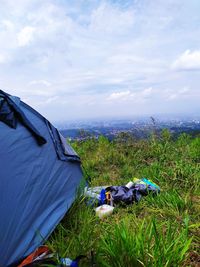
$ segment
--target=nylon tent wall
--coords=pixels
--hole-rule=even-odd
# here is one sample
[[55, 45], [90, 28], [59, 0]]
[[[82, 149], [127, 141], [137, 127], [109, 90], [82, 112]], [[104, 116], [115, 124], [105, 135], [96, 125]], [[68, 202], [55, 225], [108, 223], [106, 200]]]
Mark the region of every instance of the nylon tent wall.
[[37, 248], [40, 244], [44, 242], [65, 214], [75, 199], [76, 195], [76, 191], [80, 183], [82, 176], [82, 172], [79, 157], [67, 143], [63, 143], [63, 139], [57, 130], [43, 117], [29, 106], [24, 103], [18, 98], [13, 97], [0, 90], [0, 212], [1, 216], [0, 225], [0, 266], [4, 267], [12, 264], [25, 257]]

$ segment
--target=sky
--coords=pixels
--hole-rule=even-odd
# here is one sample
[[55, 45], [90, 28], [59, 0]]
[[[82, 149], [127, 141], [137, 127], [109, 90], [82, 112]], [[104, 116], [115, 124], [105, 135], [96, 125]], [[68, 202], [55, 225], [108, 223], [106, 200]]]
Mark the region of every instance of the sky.
[[194, 0], [111, 0], [15, 0], [0, 0], [0, 88], [10, 94], [16, 95], [47, 117], [50, 121], [57, 121], [106, 117], [120, 117], [136, 115], [167, 114], [200, 114], [200, 0]]

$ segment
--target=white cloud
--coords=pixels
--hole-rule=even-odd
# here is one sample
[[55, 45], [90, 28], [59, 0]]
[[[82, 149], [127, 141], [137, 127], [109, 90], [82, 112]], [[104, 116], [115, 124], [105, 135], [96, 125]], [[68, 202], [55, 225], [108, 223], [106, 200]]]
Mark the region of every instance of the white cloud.
[[170, 94], [168, 98], [169, 100], [173, 100], [177, 98], [178, 96], [178, 94]]
[[164, 93], [164, 98], [166, 98], [168, 100], [179, 100], [184, 99], [190, 97], [190, 89], [187, 87], [183, 87], [182, 89], [176, 90], [165, 90]]
[[18, 45], [21, 47], [29, 45], [30, 43], [33, 39], [34, 31], [35, 33], [35, 28], [30, 26], [26, 26], [18, 33], [17, 37], [18, 43]]
[[131, 92], [129, 90], [127, 91], [115, 92], [110, 95], [107, 99], [108, 100], [125, 100], [129, 97], [131, 96]]
[[59, 98], [58, 96], [52, 96], [54, 97], [47, 98], [43, 103], [43, 105], [48, 104], [52, 104], [52, 103], [57, 101]]
[[152, 88], [150, 87], [151, 88], [142, 89], [144, 90], [132, 91], [128, 90], [124, 91], [115, 92], [111, 94], [107, 98], [108, 101], [117, 101], [115, 100], [124, 101], [130, 101], [137, 102], [137, 103], [146, 101], [153, 93], [154, 92]]
[[[96, 1], [88, 1], [87, 6], [83, 0], [70, 1], [34, 0], [20, 0], [20, 4], [16, 5], [12, 0], [2, 0], [0, 14], [0, 66], [1, 88], [9, 88], [9, 92], [28, 99], [30, 104], [37, 108], [46, 107], [42, 110], [46, 115], [49, 111], [52, 117], [60, 116], [66, 105], [70, 105], [72, 117], [79, 109], [79, 114], [91, 114], [91, 109], [85, 107], [93, 107], [92, 114], [101, 114], [103, 109], [105, 114], [112, 114], [120, 108], [125, 112], [160, 111], [164, 102], [172, 106], [179, 98], [179, 102], [189, 99], [191, 108], [198, 97], [199, 83], [199, 73], [195, 70], [199, 69], [199, 55], [200, 51], [198, 47], [200, 30], [197, 26], [199, 15], [198, 10], [192, 1], [187, 1], [183, 4], [179, 0], [167, 1], [112, 1], [108, 0]], [[181, 69], [187, 69], [191, 72], [177, 72]], [[162, 88], [171, 88], [168, 92]], [[194, 49], [186, 51], [188, 47]], [[173, 67], [169, 68], [174, 60]], [[190, 90], [185, 88], [186, 84]], [[165, 101], [171, 99], [175, 101]]]
[[190, 51], [191, 50], [187, 50], [177, 58], [172, 65], [173, 70], [174, 69], [181, 70], [200, 70], [200, 50]]
[[134, 16], [133, 9], [127, 10], [122, 11], [119, 7], [104, 2], [100, 4], [98, 8], [93, 11], [91, 16], [90, 23], [90, 30], [97, 32], [102, 32], [108, 34], [114, 35], [115, 34], [125, 34], [133, 26], [134, 22]]
[[1, 54], [0, 55], [0, 64], [5, 63], [6, 63], [7, 60], [5, 55]]
[[30, 82], [29, 83], [30, 86], [35, 85], [43, 85], [47, 87], [51, 86], [51, 83], [45, 80], [34, 80]]
[[150, 88], [144, 89], [142, 92], [142, 96], [147, 97], [149, 97], [153, 92], [153, 90], [151, 86]]
[[179, 94], [183, 95], [189, 92], [189, 88], [187, 87], [185, 87], [183, 88], [178, 91], [179, 93]]
[[2, 21], [2, 25], [4, 26], [5, 30], [11, 31], [14, 30], [15, 27], [13, 22], [9, 20], [6, 19]]

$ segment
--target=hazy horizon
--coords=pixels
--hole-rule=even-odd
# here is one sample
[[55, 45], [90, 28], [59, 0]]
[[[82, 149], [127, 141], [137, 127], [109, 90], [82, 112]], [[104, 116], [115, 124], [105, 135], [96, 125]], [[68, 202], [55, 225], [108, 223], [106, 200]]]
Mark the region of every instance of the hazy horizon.
[[153, 118], [157, 121], [168, 121], [179, 120], [186, 121], [195, 120], [200, 120], [200, 114], [193, 114], [195, 113], [187, 114], [189, 113], [185, 114], [175, 113], [177, 114], [151, 114], [137, 115], [117, 116], [107, 116], [103, 117], [101, 116], [97, 117], [77, 118], [58, 120], [51, 121], [56, 125], [67, 124], [92, 123], [96, 123], [105, 122], [103, 123], [110, 122], [114, 122], [119, 121], [123, 122], [132, 121], [138, 122], [143, 120], [148, 121], [152, 121], [152, 117]]
[[159, 0], [76, 0], [72, 1], [54, 0], [21, 0], [17, 3], [11, 0], [0, 0], [1, 5], [0, 16], [0, 88], [11, 94], [17, 95], [24, 101], [40, 112], [50, 120], [55, 121], [134, 116], [150, 116], [158, 114], [200, 114], [200, 92], [199, 88], [200, 78], [200, 0], [171, 0], [167, 1]]

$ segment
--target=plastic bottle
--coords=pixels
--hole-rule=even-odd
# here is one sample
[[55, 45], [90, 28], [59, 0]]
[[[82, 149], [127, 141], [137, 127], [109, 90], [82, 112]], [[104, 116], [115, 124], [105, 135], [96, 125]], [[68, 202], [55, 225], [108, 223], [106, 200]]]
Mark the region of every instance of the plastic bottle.
[[69, 258], [61, 258], [61, 260], [60, 260], [63, 265], [67, 267], [70, 266], [72, 266], [70, 265], [74, 262]]

